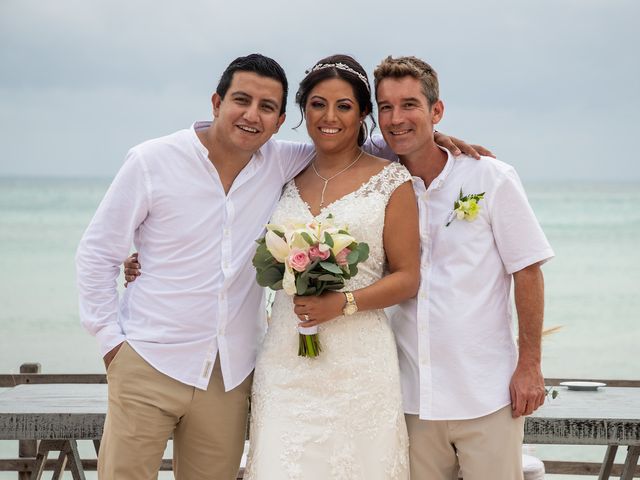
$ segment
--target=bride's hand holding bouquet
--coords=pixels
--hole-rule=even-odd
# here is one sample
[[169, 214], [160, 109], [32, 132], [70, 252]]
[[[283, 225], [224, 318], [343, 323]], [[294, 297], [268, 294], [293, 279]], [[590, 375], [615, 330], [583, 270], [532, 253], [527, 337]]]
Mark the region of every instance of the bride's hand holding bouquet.
[[[346, 281], [358, 273], [357, 265], [368, 258], [369, 248], [366, 243], [356, 241], [345, 226], [336, 227], [330, 215], [326, 220], [307, 223], [290, 223], [286, 225], [267, 225], [267, 234], [257, 241], [258, 245], [253, 261], [257, 274], [257, 281], [259, 285], [276, 290], [283, 289], [289, 295], [296, 296], [296, 313], [300, 314], [305, 311], [304, 320], [299, 326], [300, 337], [299, 346], [299, 356], [317, 357], [321, 349], [317, 333], [317, 325], [339, 315], [344, 302], [344, 295], [328, 295], [343, 288]], [[320, 298], [308, 298], [313, 296], [318, 297], [326, 291], [327, 295]]]

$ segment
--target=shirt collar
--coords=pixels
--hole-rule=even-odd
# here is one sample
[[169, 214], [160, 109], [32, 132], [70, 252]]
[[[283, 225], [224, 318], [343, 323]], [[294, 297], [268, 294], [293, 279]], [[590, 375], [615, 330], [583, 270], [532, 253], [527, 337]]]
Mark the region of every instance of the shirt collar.
[[414, 187], [422, 191], [432, 191], [441, 189], [444, 185], [456, 162], [456, 157], [452, 155], [450, 151], [438, 145], [437, 146], [447, 154], [447, 160], [443, 169], [440, 173], [431, 183], [427, 189], [423, 181], [420, 177], [412, 176]]

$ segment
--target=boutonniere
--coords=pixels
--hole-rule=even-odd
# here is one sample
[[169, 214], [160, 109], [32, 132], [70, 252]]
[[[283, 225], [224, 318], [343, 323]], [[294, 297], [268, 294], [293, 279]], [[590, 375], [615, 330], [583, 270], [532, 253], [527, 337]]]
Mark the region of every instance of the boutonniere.
[[474, 194], [470, 194], [464, 195], [461, 187], [459, 197], [454, 203], [454, 208], [449, 217], [445, 227], [448, 227], [455, 219], [464, 220], [471, 222], [475, 220], [480, 210], [479, 201], [484, 198], [485, 192]]

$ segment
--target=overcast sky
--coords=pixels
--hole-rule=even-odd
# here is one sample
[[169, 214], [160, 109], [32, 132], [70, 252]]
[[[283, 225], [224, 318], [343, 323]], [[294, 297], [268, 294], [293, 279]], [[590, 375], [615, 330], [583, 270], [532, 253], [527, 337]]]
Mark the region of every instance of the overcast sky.
[[[85, 176], [114, 176], [129, 146], [189, 126], [193, 121], [210, 118], [210, 96], [224, 67], [235, 57], [257, 51], [275, 58], [286, 68], [293, 92], [304, 73], [319, 58], [334, 53], [351, 53], [371, 72], [379, 60], [386, 55], [416, 55], [430, 62], [439, 73], [446, 117], [438, 129], [492, 148], [499, 158], [516, 166], [524, 180], [640, 181], [639, 137], [640, 131], [640, 1], [632, 0], [441, 1], [397, 0], [389, 2], [276, 0], [240, 1], [85, 0], [0, 0], [0, 176], [28, 175]], [[306, 140], [305, 128], [290, 130], [300, 119], [291, 94], [288, 106], [288, 119], [280, 134], [282, 138]]]

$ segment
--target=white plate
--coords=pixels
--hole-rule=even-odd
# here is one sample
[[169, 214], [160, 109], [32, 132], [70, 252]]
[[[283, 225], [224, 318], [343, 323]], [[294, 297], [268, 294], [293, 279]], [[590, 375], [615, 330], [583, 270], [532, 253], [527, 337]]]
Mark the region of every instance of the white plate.
[[579, 381], [569, 381], [565, 382], [561, 382], [560, 385], [565, 386], [570, 390], [583, 391], [594, 391], [601, 387], [607, 386], [605, 385], [607, 384], [599, 382]]

